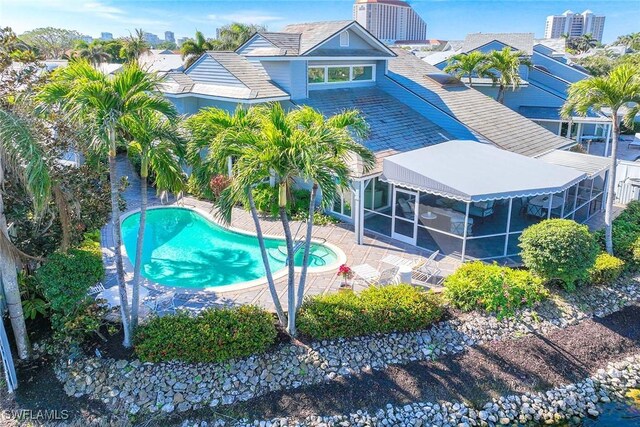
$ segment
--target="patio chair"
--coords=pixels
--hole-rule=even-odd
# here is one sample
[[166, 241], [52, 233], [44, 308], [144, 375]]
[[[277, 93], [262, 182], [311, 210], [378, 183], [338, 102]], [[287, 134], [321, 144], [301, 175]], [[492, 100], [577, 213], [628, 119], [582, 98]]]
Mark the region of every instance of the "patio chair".
[[[436, 251], [428, 257], [424, 262], [418, 265], [413, 269], [412, 274], [412, 281], [416, 281], [416, 284], [423, 285], [427, 285], [431, 279], [435, 277], [439, 278], [441, 274], [441, 271], [436, 260], [435, 260], [439, 253], [439, 251]], [[442, 281], [440, 280], [435, 283], [438, 284]]]
[[175, 305], [175, 292], [165, 292], [152, 299], [148, 299], [142, 303], [159, 316], [168, 313], [166, 312], [175, 313], [177, 309]]
[[402, 198], [398, 198], [398, 204], [400, 205], [404, 218], [406, 218], [410, 220], [414, 220], [415, 216], [414, 213], [414, 209], [409, 202]]
[[88, 292], [87, 293], [88, 295], [93, 296], [97, 295], [106, 290], [105, 289], [105, 288], [101, 281], [95, 285], [89, 288]]
[[379, 285], [385, 285], [393, 283], [398, 275], [399, 267], [397, 266], [387, 269], [380, 272], [369, 264], [362, 264], [351, 268], [355, 275], [354, 279], [361, 281], [368, 285], [376, 284]]

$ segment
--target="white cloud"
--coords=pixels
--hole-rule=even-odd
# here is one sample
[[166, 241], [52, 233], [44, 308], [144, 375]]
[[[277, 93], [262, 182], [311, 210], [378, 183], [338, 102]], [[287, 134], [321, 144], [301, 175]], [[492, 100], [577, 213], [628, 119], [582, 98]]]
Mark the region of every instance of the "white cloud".
[[240, 22], [250, 24], [258, 24], [263, 25], [272, 22], [283, 20], [284, 18], [280, 16], [270, 14], [266, 12], [253, 10], [240, 10], [235, 12], [226, 14], [210, 14], [206, 16], [210, 21], [219, 22]]

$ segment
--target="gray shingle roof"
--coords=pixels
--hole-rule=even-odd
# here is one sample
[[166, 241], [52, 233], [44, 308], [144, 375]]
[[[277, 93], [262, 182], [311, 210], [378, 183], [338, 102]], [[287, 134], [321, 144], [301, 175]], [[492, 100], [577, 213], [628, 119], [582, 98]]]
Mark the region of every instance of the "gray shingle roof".
[[276, 98], [288, 98], [289, 94], [273, 83], [268, 75], [261, 65], [251, 63], [244, 57], [233, 52], [210, 51], [206, 53], [243, 84], [236, 87], [222, 84], [199, 82], [194, 81], [191, 77], [184, 73], [168, 73], [166, 82], [163, 86], [163, 92], [173, 94], [182, 94], [189, 93], [227, 98], [252, 100]]
[[258, 34], [270, 42], [275, 46], [281, 49], [281, 54], [287, 56], [296, 56], [299, 54], [300, 46], [300, 34], [287, 33], [283, 32], [260, 32]]
[[348, 20], [344, 20], [342, 21], [330, 21], [309, 23], [291, 24], [285, 27], [282, 31], [284, 33], [296, 34], [300, 35], [299, 55], [303, 55], [321, 43], [342, 30], [354, 21]]
[[[328, 116], [350, 109], [356, 108], [362, 113], [370, 127], [370, 134], [363, 143], [366, 147], [375, 152], [377, 157], [381, 159], [391, 154], [415, 149], [439, 143], [454, 138], [448, 132], [380, 89], [373, 87], [368, 88], [358, 88], [311, 91], [307, 99], [295, 102], [299, 104], [308, 105]], [[380, 172], [380, 169], [372, 172]]]
[[462, 52], [469, 52], [490, 42], [496, 40], [512, 47], [529, 55], [532, 55], [534, 42], [534, 33], [468, 33], [462, 45]]
[[533, 157], [573, 144], [571, 140], [558, 136], [474, 89], [461, 85], [443, 86], [425, 75], [432, 73], [443, 73], [439, 69], [398, 48], [391, 48], [399, 56], [389, 60], [387, 77], [414, 92], [425, 101], [449, 115], [485, 139], [504, 149], [521, 154]]

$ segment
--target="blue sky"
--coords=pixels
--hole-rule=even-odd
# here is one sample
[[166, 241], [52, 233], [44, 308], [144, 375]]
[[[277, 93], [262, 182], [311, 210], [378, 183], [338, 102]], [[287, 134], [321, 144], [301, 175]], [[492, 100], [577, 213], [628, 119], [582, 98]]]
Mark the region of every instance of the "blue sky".
[[[319, 0], [307, 1], [277, 0], [243, 1], [198, 0], [194, 1], [166, 0], [0, 0], [0, 26], [10, 25], [19, 33], [38, 27], [51, 26], [68, 28], [96, 37], [103, 31], [111, 32], [116, 36], [126, 35], [136, 27], [163, 36], [165, 30], [175, 31], [176, 37], [191, 36], [197, 28], [212, 37], [217, 27], [233, 21], [264, 24], [271, 30], [277, 30], [289, 23], [328, 20], [351, 19], [353, 0]], [[546, 15], [561, 13], [567, 9], [580, 12], [587, 9], [607, 16], [604, 37], [605, 42], [613, 41], [618, 35], [640, 30], [640, 0], [584, 1], [525, 0], [416, 0], [409, 2], [428, 24], [428, 38], [460, 39], [470, 32], [534, 32], [537, 37], [542, 37]]]

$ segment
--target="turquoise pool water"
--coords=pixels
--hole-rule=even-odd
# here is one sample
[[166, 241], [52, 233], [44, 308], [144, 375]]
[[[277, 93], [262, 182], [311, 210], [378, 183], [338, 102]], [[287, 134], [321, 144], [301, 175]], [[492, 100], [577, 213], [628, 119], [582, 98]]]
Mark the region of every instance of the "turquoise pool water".
[[[265, 277], [265, 272], [256, 236], [234, 232], [224, 228], [207, 219], [197, 212], [184, 208], [159, 208], [148, 210], [142, 256], [142, 275], [155, 283], [168, 286], [192, 289], [213, 288], [245, 282]], [[135, 261], [137, 233], [139, 226], [139, 213], [131, 215], [124, 220], [121, 227], [124, 244], [132, 265]], [[311, 244], [310, 268], [327, 266], [337, 263], [338, 257], [336, 253], [325, 245]], [[284, 241], [279, 239], [265, 239], [272, 272], [285, 268]], [[302, 265], [302, 249], [296, 253], [296, 266]]]

